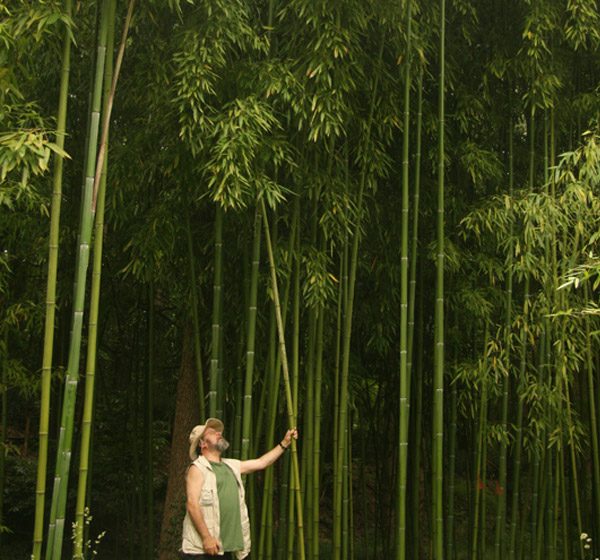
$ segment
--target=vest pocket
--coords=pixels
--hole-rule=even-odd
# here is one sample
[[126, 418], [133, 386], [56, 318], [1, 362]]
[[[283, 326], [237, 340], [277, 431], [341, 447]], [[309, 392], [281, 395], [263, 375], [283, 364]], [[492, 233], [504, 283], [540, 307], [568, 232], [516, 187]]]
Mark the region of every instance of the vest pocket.
[[215, 493], [211, 489], [202, 490], [200, 498], [200, 504], [202, 511], [203, 517], [209, 531], [214, 535], [216, 514], [215, 513]]
[[200, 500], [200, 504], [203, 506], [212, 506], [214, 502], [214, 499], [212, 490], [206, 489], [208, 490], [202, 490]]

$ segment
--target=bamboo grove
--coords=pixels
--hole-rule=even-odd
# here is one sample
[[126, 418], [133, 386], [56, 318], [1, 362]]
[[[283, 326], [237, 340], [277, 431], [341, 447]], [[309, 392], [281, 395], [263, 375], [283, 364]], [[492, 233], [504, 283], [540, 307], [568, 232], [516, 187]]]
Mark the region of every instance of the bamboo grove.
[[176, 558], [184, 508], [183, 486], [189, 429], [209, 415], [223, 418], [234, 457], [251, 458], [272, 447], [288, 426], [299, 426], [298, 444], [273, 468], [245, 480], [252, 524], [253, 559], [585, 559], [600, 556], [600, 321], [600, 7], [596, 0], [237, 0], [96, 0], [0, 0], [0, 557], [5, 558]]

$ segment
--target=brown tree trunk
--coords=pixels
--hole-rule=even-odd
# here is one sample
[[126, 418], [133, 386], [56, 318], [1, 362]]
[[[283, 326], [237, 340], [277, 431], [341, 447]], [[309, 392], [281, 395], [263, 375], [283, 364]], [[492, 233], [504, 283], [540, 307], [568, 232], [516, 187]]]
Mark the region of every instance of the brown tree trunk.
[[189, 446], [188, 441], [189, 434], [194, 425], [199, 424], [199, 408], [197, 400], [197, 382], [194, 367], [192, 338], [190, 329], [186, 329], [184, 336], [180, 375], [177, 386], [177, 396], [169, 464], [169, 475], [161, 528], [159, 548], [159, 560], [176, 560], [181, 543], [181, 534], [182, 522], [185, 511], [185, 489], [184, 482], [185, 472], [190, 462], [188, 455]]

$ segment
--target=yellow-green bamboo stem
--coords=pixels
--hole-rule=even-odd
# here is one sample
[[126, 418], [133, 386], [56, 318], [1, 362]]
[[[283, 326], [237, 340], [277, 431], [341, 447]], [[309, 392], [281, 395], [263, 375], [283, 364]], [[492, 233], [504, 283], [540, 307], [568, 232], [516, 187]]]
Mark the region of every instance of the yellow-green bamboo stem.
[[408, 456], [408, 435], [410, 404], [410, 371], [408, 367], [408, 304], [409, 278], [408, 274], [409, 226], [409, 137], [410, 115], [410, 97], [411, 29], [411, 16], [412, 0], [406, 0], [406, 29], [407, 39], [404, 78], [404, 123], [403, 136], [401, 213], [400, 306], [400, 354], [399, 385], [400, 389], [399, 400], [399, 449], [397, 489], [398, 497], [397, 503], [396, 554], [397, 560], [406, 560], [406, 491]]
[[[62, 193], [63, 157], [57, 153], [53, 173], [53, 188], [51, 208], [47, 286], [46, 291], [46, 309], [41, 387], [38, 463], [37, 468], [35, 516], [33, 538], [32, 560], [40, 560], [42, 551], [47, 465], [51, 380], [56, 302], [56, 289], [59, 243], [59, 229]], [[56, 136], [55, 142], [60, 149], [64, 150], [66, 128], [71, 42], [70, 31], [67, 27], [64, 32]], [[64, 0], [63, 7], [64, 14], [70, 18], [72, 13], [72, 0]]]

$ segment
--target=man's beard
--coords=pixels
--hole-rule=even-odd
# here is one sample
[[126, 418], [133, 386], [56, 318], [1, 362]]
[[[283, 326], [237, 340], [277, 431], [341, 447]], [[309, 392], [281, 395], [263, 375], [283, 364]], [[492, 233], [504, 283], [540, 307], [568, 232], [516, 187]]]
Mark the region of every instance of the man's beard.
[[214, 446], [214, 449], [222, 453], [228, 449], [230, 445], [228, 441], [222, 437], [221, 437]]

